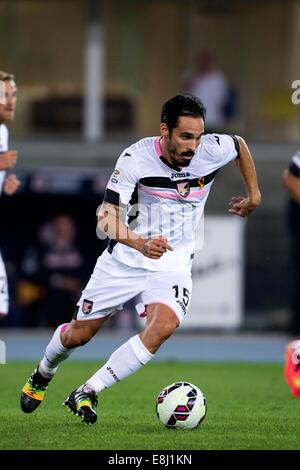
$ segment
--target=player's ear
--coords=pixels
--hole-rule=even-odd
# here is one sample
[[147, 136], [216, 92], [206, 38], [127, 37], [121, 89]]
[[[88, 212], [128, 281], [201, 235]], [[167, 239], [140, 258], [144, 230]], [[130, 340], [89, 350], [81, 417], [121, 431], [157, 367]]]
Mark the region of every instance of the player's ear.
[[162, 123], [160, 124], [160, 128], [161, 136], [164, 137], [168, 137], [169, 135], [169, 131], [168, 127], [166, 123]]

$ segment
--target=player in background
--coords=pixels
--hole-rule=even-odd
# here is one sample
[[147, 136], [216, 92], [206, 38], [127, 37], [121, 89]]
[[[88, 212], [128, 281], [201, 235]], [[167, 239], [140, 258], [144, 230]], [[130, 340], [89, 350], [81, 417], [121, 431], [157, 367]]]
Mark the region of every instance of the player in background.
[[[131, 338], [114, 352], [103, 367], [67, 397], [65, 404], [71, 411], [81, 416], [85, 423], [94, 423], [97, 418], [94, 408], [97, 404], [97, 394], [135, 372], [152, 358], [164, 341], [172, 335], [187, 313], [192, 291], [191, 268], [195, 245], [195, 231], [215, 176], [219, 169], [234, 159], [246, 186], [246, 196], [233, 197], [229, 203], [229, 212], [244, 217], [249, 215], [260, 203], [261, 198], [252, 157], [243, 139], [235, 136], [211, 134], [204, 135], [205, 108], [199, 99], [191, 95], [177, 95], [164, 104], [161, 115], [160, 136], [142, 139], [124, 150], [109, 181], [98, 216], [98, 229], [110, 238], [108, 248], [98, 259], [93, 273], [77, 305], [77, 310], [71, 322], [58, 327], [46, 349], [45, 354], [38, 366], [22, 389], [21, 408], [26, 414], [34, 411], [43, 399], [46, 388], [58, 368], [58, 364], [67, 358], [74, 349], [87, 343], [103, 325], [107, 318], [121, 309], [124, 303], [139, 294], [145, 309], [146, 322], [143, 331]], [[124, 210], [129, 218], [126, 223], [122, 222]], [[131, 210], [138, 199], [138, 212]], [[133, 217], [135, 221], [135, 229], [131, 230]]]
[[282, 182], [283, 186], [293, 200], [300, 204], [300, 150], [298, 150], [292, 158], [289, 168], [284, 170], [282, 174]]
[[[289, 168], [284, 170], [282, 176], [282, 184], [291, 198], [290, 206], [289, 223], [291, 235], [291, 255], [293, 266], [294, 277], [293, 282], [292, 317], [291, 332], [295, 337], [300, 337], [300, 297], [299, 293], [300, 273], [299, 239], [300, 233], [300, 152], [299, 150], [292, 158]], [[293, 396], [300, 397], [300, 340], [294, 340], [287, 344], [285, 351], [285, 357], [284, 376]]]
[[[12, 150], [8, 150], [8, 130], [5, 124], [14, 120], [17, 97], [17, 90], [14, 75], [1, 71], [0, 72], [0, 148], [0, 196], [2, 192], [7, 195], [13, 195], [17, 190], [20, 184], [18, 179], [15, 174], [10, 174], [6, 177], [6, 170], [10, 169], [16, 164], [18, 155], [16, 151]], [[4, 317], [8, 314], [9, 301], [7, 279], [7, 278], [4, 264], [0, 253], [0, 319]]]

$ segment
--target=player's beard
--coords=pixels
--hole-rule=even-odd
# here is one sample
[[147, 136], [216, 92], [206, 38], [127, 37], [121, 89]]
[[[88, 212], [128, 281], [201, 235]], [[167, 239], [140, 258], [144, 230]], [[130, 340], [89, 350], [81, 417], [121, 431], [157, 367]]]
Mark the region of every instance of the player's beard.
[[176, 157], [174, 156], [172, 156], [172, 160], [173, 160], [175, 166], [184, 167], [185, 167], [189, 166], [192, 160], [192, 158], [183, 158], [186, 157], [192, 157], [194, 156], [194, 152], [184, 152], [180, 154], [176, 154], [175, 152]]
[[189, 166], [192, 160], [193, 159], [183, 159], [178, 163], [176, 164], [181, 167], [185, 167]]
[[188, 151], [180, 153], [177, 152], [175, 146], [173, 146], [170, 142], [169, 145], [168, 151], [171, 158], [172, 163], [174, 166], [185, 167], [189, 166], [192, 160], [192, 158], [188, 159], [183, 158], [185, 157], [191, 157], [195, 156], [193, 151]]

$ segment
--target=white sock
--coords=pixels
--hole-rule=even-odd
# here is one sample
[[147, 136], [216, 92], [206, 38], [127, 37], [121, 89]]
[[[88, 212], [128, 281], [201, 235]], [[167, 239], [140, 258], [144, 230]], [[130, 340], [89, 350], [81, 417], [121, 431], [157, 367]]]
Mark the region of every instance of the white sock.
[[44, 377], [48, 378], [52, 378], [56, 372], [58, 368], [58, 364], [67, 358], [72, 353], [75, 348], [69, 349], [65, 348], [62, 344], [60, 337], [62, 331], [66, 329], [68, 324], [63, 324], [58, 327], [54, 333], [52, 338], [50, 342], [46, 348], [44, 355], [39, 365], [39, 370]]
[[93, 390], [97, 393], [106, 388], [107, 388], [132, 374], [149, 361], [154, 355], [149, 352], [140, 339], [139, 334], [130, 339], [115, 351], [112, 354], [104, 366], [97, 371], [83, 386], [79, 387], [80, 388], [84, 387], [87, 392]]

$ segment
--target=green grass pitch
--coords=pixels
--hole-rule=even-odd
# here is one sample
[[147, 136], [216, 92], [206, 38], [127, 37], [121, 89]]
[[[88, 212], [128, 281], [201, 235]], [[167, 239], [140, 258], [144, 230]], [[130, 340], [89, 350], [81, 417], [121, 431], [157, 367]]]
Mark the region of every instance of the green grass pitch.
[[[22, 413], [19, 407], [20, 390], [36, 364], [27, 362], [13, 362], [0, 366], [0, 395], [1, 399], [0, 420], [0, 449], [46, 449], [153, 450], [178, 450], [271, 449], [300, 449], [300, 422], [299, 418], [300, 400], [291, 396], [290, 391], [283, 379], [283, 366], [279, 364], [196, 363], [167, 362], [150, 364], [120, 383], [101, 393], [97, 410], [98, 420], [94, 426], [83, 425], [78, 417], [68, 413], [62, 402], [71, 391], [82, 383], [100, 367], [98, 362], [70, 362], [62, 364], [54, 380], [49, 386], [44, 402], [35, 413], [28, 415]], [[155, 409], [155, 398], [163, 387], [175, 381], [189, 381], [198, 386], [206, 396], [208, 404], [206, 419], [199, 427], [191, 431], [170, 430], [163, 427], [157, 419]]]

